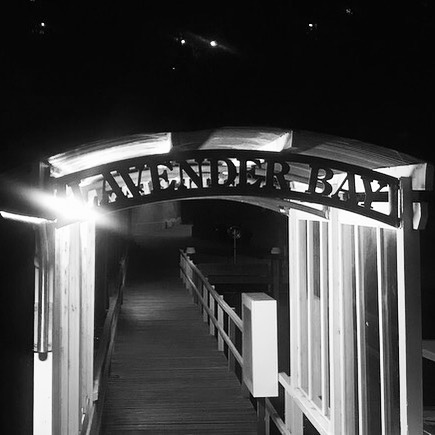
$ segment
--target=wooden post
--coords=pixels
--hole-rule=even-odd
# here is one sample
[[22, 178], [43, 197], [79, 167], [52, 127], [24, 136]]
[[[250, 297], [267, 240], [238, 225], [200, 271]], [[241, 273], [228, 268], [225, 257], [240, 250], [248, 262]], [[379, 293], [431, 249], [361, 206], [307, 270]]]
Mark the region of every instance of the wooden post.
[[343, 433], [343, 401], [345, 401], [342, 383], [344, 376], [342, 361], [343, 361], [342, 338], [342, 284], [341, 267], [342, 255], [340, 231], [340, 224], [337, 209], [331, 209], [330, 216], [331, 221], [329, 225], [329, 274], [329, 337], [331, 361], [330, 370], [330, 388], [331, 430], [334, 435], [338, 435]]
[[265, 403], [265, 399], [263, 398], [257, 398], [257, 434], [260, 435], [266, 435], [266, 424], [265, 420], [266, 414]]
[[68, 317], [69, 309], [68, 302], [69, 291], [68, 273], [70, 250], [70, 227], [65, 227], [55, 230], [55, 279], [53, 307], [53, 405], [53, 433], [64, 434], [68, 434], [68, 356], [69, 352], [68, 341]]
[[397, 264], [398, 288], [399, 349], [400, 391], [400, 409], [401, 435], [422, 434], [423, 411], [422, 396], [422, 379], [421, 304], [420, 269], [420, 256], [419, 235], [418, 231], [413, 229], [412, 183], [410, 178], [401, 178], [402, 194], [402, 226], [397, 232]]
[[71, 435], [79, 432], [84, 415], [90, 408], [93, 392], [93, 342], [94, 284], [95, 232], [93, 223], [87, 222], [82, 224], [77, 223], [55, 230], [55, 275], [53, 321], [53, 433]]
[[[218, 323], [223, 330], [224, 327], [224, 312], [220, 305], [218, 303], [217, 305], [217, 309]], [[219, 331], [218, 332], [217, 336], [218, 344], [218, 350], [220, 351], [224, 351], [224, 341]], [[219, 295], [220, 299], [224, 299], [222, 295]]]
[[[209, 299], [209, 303], [208, 305], [213, 317], [216, 318], [215, 309], [215, 301], [211, 293], [207, 291]], [[215, 327], [213, 322], [211, 318], [209, 318], [209, 329], [210, 335], [214, 336], [215, 334]]]
[[208, 306], [208, 300], [210, 296], [207, 288], [205, 284], [201, 282], [200, 284], [202, 291], [202, 296], [204, 304], [205, 305], [201, 304], [201, 307], [203, 316], [203, 320], [206, 324], [208, 320], [208, 314], [205, 308], [205, 306]]
[[[299, 388], [299, 378], [300, 342], [299, 336], [300, 330], [299, 325], [300, 321], [299, 312], [299, 272], [300, 251], [299, 238], [299, 221], [293, 211], [290, 211], [289, 220], [289, 283], [290, 323], [290, 379], [292, 387]], [[292, 435], [303, 435], [303, 414], [293, 398], [286, 394], [286, 424], [289, 428]]]
[[80, 224], [80, 265], [81, 285], [80, 330], [80, 381], [81, 399], [80, 408], [82, 413], [88, 413], [92, 404], [93, 396], [93, 358], [94, 336], [94, 294], [95, 272], [95, 226], [94, 222], [88, 221]]
[[[236, 327], [234, 323], [232, 321], [230, 317], [228, 317], [228, 335], [231, 341], [231, 342], [235, 344], [236, 338]], [[235, 372], [235, 367], [236, 361], [234, 356], [229, 348], [228, 349], [228, 370], [234, 372]]]

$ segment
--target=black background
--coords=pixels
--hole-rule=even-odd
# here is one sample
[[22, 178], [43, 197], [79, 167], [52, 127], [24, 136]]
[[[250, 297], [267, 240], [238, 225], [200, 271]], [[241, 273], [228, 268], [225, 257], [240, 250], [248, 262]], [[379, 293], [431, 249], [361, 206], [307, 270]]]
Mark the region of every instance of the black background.
[[[138, 132], [188, 130], [232, 125], [272, 126], [286, 128], [300, 128], [355, 138], [404, 151], [427, 160], [435, 159], [430, 129], [434, 119], [434, 52], [431, 37], [434, 30], [434, 5], [431, 1], [417, 0], [404, 3], [389, 1], [283, 1], [155, 2], [140, 0], [121, 2], [70, 0], [10, 1], [2, 16], [3, 40], [1, 79], [1, 169], [92, 140]], [[214, 39], [220, 44], [213, 49], [207, 42]], [[185, 37], [186, 44], [181, 46], [180, 37]]]

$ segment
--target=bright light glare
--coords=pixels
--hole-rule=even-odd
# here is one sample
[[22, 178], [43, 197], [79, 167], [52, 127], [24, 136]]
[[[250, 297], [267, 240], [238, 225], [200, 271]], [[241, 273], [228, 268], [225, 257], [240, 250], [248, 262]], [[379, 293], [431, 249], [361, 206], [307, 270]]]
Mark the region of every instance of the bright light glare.
[[41, 22], [41, 27], [45, 27], [45, 23], [43, 22]]
[[80, 201], [73, 197], [62, 198], [50, 195], [44, 195], [40, 197], [43, 201], [43, 205], [56, 214], [60, 218], [74, 221], [91, 220], [100, 220], [104, 216], [91, 206]]
[[0, 211], [0, 216], [5, 219], [25, 223], [32, 224], [37, 224], [35, 225], [51, 222], [43, 218], [40, 218], [36, 217], [17, 214], [4, 211]]
[[185, 39], [181, 39], [181, 41], [180, 41], [183, 46], [186, 42]]
[[315, 27], [314, 26], [314, 24], [310, 23], [307, 25], [311, 28]]
[[47, 192], [39, 191], [32, 191], [29, 197], [31, 201], [53, 214], [58, 221], [82, 221], [93, 220], [102, 224], [106, 224], [107, 217], [103, 213], [93, 206], [93, 200], [87, 203], [80, 201], [71, 194], [70, 194], [65, 197], [56, 196]]
[[213, 47], [216, 47], [217, 46], [217, 42], [215, 40], [211, 40], [213, 41], [210, 41], [210, 45]]

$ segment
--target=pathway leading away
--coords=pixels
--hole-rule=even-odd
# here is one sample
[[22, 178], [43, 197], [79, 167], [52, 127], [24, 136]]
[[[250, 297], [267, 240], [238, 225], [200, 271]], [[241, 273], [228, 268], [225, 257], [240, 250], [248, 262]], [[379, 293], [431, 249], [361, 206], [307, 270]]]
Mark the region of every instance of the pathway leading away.
[[120, 316], [103, 416], [103, 434], [157, 434], [164, 433], [187, 434], [257, 434], [256, 415], [249, 399], [242, 397], [239, 384], [234, 374], [228, 371], [226, 358], [217, 348], [216, 341], [208, 332], [208, 328], [178, 277], [159, 274], [146, 282], [126, 287]]

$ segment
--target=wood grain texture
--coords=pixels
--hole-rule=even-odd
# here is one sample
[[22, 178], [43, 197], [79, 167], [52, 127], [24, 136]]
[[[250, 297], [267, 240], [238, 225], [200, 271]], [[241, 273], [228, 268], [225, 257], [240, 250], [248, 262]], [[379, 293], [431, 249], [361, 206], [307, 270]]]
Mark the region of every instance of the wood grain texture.
[[249, 400], [242, 397], [239, 383], [234, 374], [228, 371], [227, 362], [222, 352], [218, 352], [216, 340], [209, 333], [208, 325], [204, 324], [196, 307], [178, 277], [166, 277], [138, 286], [126, 288], [119, 323], [105, 403], [102, 434], [156, 434], [165, 433], [188, 434], [256, 434], [256, 414]]

